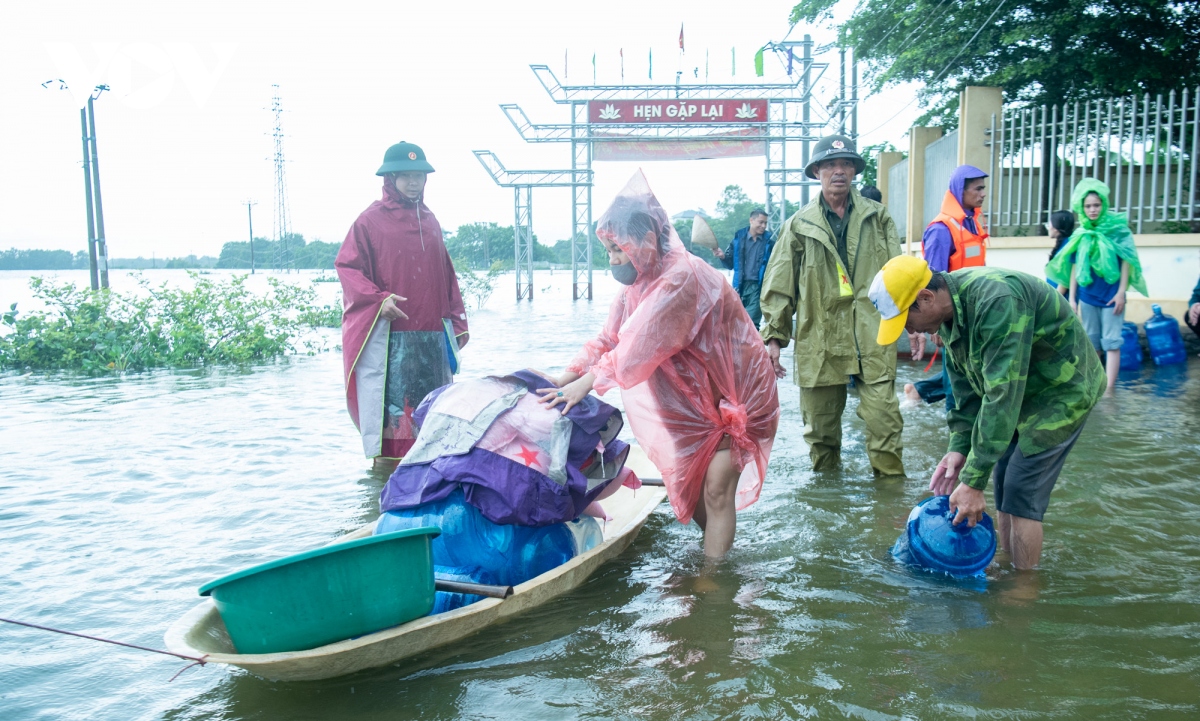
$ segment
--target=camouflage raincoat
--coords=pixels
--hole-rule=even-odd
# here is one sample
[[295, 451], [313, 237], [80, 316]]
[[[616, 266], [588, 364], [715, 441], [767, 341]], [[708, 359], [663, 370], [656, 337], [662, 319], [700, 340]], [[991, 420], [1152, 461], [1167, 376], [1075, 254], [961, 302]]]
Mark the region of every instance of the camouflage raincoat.
[[879, 346], [876, 341], [880, 317], [866, 294], [875, 275], [887, 261], [901, 252], [895, 223], [882, 204], [862, 197], [854, 188], [847, 235], [849, 269], [842, 269], [832, 232], [818, 198], [787, 220], [775, 245], [763, 279], [761, 302], [764, 321], [763, 341], [777, 340], [782, 347], [795, 337], [794, 381], [803, 388], [845, 384], [849, 375], [861, 375], [866, 384], [895, 380], [897, 356], [895, 345]]
[[966, 454], [966, 462], [960, 474], [959, 481], [978, 490], [985, 489], [994, 466], [1018, 432], [1019, 449], [1027, 458], [1066, 441], [1079, 427], [1106, 387], [1105, 373], [1083, 327], [1066, 300], [1042, 279], [1016, 271], [994, 268], [972, 268], [945, 274], [954, 308], [954, 319], [941, 327], [940, 334], [945, 343], [947, 366], [957, 407], [947, 412], [950, 434], [949, 451]]

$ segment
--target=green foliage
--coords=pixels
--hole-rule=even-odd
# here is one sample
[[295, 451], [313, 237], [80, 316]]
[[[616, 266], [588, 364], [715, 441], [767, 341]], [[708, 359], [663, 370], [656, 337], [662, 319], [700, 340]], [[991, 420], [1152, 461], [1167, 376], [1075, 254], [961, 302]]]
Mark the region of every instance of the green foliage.
[[[286, 255], [291, 267], [298, 269], [332, 269], [341, 244], [324, 242], [319, 240], [307, 242], [302, 234], [293, 233], [286, 236], [286, 249], [282, 252], [280, 243], [266, 238], [254, 238], [254, 267], [264, 269], [279, 267], [281, 260], [281, 252]], [[251, 269], [251, 250], [249, 241], [225, 243], [216, 264], [217, 268]]]
[[1195, 232], [1193, 229], [1194, 224], [1188, 221], [1174, 220], [1161, 222], [1159, 232], [1165, 234], [1186, 234]]
[[0, 368], [39, 371], [68, 370], [93, 374], [216, 364], [241, 364], [267, 361], [300, 350], [314, 352], [319, 345], [306, 331], [330, 316], [329, 306], [322, 310], [312, 306], [315, 293], [311, 288], [289, 285], [270, 278], [270, 292], [260, 296], [245, 287], [247, 275], [216, 282], [191, 272], [194, 288], [152, 287], [143, 279], [138, 292], [124, 294], [109, 290], [92, 292], [68, 283], [55, 284], [36, 277], [29, 281], [36, 297], [46, 305], [48, 310], [19, 315], [15, 303], [0, 320], [9, 332], [0, 337]]
[[[451, 257], [456, 259], [456, 267], [464, 267], [474, 270], [482, 270], [489, 271], [498, 262], [502, 270], [511, 270], [515, 265], [514, 234], [513, 226], [501, 226], [496, 223], [474, 223], [462, 225], [454, 231], [445, 235], [445, 243]], [[539, 243], [534, 235], [533, 262], [570, 263], [569, 252], [564, 260], [551, 248]]]
[[485, 274], [472, 270], [466, 261], [455, 261], [456, 273], [459, 285], [460, 293], [467, 301], [473, 301], [474, 305], [477, 310], [483, 307], [494, 291], [499, 277], [504, 271], [504, 265], [498, 260], [493, 262], [491, 266]]
[[[917, 123], [957, 127], [958, 92], [968, 85], [1002, 86], [1006, 100], [1039, 104], [1146, 93], [1152, 94], [1200, 84], [1200, 3], [1177, 0], [1032, 0], [966, 3], [935, 0], [859, 2], [850, 18], [838, 28], [840, 42], [854, 48], [856, 57], [867, 64], [867, 77], [875, 89], [915, 80], [925, 84], [918, 94], [928, 111]], [[829, 20], [836, 0], [803, 0], [792, 8], [791, 22]]]
[[65, 250], [43, 250], [35, 249], [23, 250], [12, 248], [6, 251], [0, 251], [0, 270], [54, 270], [85, 269], [89, 267], [87, 251], [79, 251], [74, 254]]

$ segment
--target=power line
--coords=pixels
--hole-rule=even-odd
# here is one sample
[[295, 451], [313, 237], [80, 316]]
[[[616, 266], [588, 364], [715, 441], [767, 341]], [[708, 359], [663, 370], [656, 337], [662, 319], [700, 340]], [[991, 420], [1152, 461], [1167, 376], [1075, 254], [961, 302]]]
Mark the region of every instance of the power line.
[[[939, 82], [953, 64], [974, 41], [982, 31], [1005, 5], [1008, 0], [1001, 0], [998, 6], [979, 28], [975, 32], [971, 37], [959, 50], [936, 77], [927, 82], [927, 86]], [[866, 136], [877, 131], [888, 124], [918, 100], [919, 96], [915, 95], [913, 99], [885, 121], [873, 129], [861, 134]]]

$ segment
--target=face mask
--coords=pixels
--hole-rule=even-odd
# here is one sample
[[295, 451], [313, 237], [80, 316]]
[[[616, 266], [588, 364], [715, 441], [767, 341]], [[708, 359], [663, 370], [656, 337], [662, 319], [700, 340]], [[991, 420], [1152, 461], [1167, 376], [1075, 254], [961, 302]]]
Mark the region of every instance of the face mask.
[[614, 266], [610, 266], [610, 271], [615, 279], [619, 282], [625, 285], [632, 285], [635, 281], [638, 275], [636, 267], [631, 263]]

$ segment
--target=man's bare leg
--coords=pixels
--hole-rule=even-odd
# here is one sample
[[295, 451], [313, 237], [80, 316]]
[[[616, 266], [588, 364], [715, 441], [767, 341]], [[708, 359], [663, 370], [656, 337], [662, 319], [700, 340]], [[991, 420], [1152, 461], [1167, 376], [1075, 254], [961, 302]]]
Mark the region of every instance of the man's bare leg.
[[1030, 570], [1036, 568], [1039, 564], [1043, 546], [1043, 526], [1042, 522], [1017, 516], [1010, 516], [1011, 529], [1010, 534], [1011, 539], [1009, 550], [1014, 567], [1018, 570]]
[[704, 507], [704, 554], [710, 559], [719, 559], [727, 554], [732, 545], [736, 528], [736, 515], [735, 496], [739, 473], [733, 466], [730, 451], [726, 449], [717, 451], [708, 467], [705, 479], [702, 499]]
[[1011, 523], [1012, 515], [997, 510], [996, 517], [996, 528], [998, 535], [999, 544], [1003, 550], [1011, 555], [1012, 553]]

